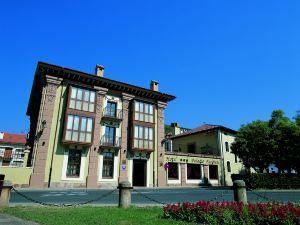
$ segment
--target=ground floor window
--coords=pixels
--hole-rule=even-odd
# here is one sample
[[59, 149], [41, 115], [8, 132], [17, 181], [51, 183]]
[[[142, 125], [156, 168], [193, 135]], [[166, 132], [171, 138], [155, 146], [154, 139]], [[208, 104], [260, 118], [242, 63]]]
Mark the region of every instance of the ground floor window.
[[103, 159], [102, 176], [104, 178], [113, 178], [114, 164], [114, 153], [112, 152], [103, 152]]
[[231, 172], [231, 168], [230, 161], [227, 161], [227, 171], [230, 173]]
[[68, 160], [66, 176], [68, 177], [79, 178], [80, 176], [81, 157], [82, 152], [81, 150], [69, 150]]
[[196, 180], [201, 179], [201, 165], [199, 164], [187, 164], [187, 179], [195, 179], [193, 180], [198, 179]]
[[179, 178], [179, 170], [178, 163], [168, 163], [168, 179], [172, 179], [176, 180], [174, 179], [178, 180]]
[[209, 178], [212, 179], [218, 179], [218, 166], [216, 165], [209, 165]]

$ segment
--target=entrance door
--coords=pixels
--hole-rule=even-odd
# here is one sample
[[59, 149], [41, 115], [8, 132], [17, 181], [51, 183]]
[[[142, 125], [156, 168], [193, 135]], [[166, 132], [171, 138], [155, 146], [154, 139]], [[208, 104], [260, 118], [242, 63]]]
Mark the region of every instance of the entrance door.
[[145, 160], [133, 160], [133, 186], [146, 186], [147, 172], [147, 161]]

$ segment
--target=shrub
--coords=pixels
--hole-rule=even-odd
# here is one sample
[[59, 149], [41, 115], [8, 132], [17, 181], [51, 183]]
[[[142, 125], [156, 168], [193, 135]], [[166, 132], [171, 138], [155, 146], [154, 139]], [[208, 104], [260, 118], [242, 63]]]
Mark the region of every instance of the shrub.
[[247, 187], [254, 189], [260, 188], [265, 189], [299, 189], [300, 187], [300, 177], [296, 175], [292, 174], [279, 174], [257, 173], [252, 173], [250, 174], [232, 174], [231, 177], [233, 181], [241, 179], [245, 181]]
[[243, 203], [231, 202], [218, 202], [200, 201], [196, 203], [190, 203], [186, 202], [181, 204], [166, 205], [164, 208], [164, 217], [189, 222], [195, 222], [201, 224], [217, 224], [236, 225], [240, 224], [249, 225], [260, 224], [279, 225], [290, 224], [288, 225], [300, 224], [300, 208], [291, 203], [286, 204], [268, 203], [261, 203], [244, 205]]

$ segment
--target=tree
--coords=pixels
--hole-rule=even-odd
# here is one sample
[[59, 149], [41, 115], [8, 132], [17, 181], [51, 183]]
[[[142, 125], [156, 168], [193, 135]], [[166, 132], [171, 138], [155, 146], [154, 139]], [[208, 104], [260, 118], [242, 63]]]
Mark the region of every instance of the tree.
[[300, 110], [296, 112], [296, 116], [294, 117], [296, 125], [297, 124], [300, 128]]
[[258, 168], [260, 172], [267, 168], [272, 163], [274, 143], [271, 137], [272, 131], [270, 127], [268, 122], [258, 120], [246, 125], [241, 127], [237, 134], [234, 142], [231, 147], [232, 152], [238, 156], [242, 161], [246, 168], [250, 169], [251, 168]]

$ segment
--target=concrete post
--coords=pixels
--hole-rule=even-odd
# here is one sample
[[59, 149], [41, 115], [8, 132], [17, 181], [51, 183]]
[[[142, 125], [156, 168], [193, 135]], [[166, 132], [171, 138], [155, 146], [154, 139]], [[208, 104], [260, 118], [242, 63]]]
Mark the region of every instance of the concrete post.
[[3, 207], [7, 207], [9, 206], [10, 196], [11, 190], [13, 186], [11, 182], [9, 181], [4, 181], [4, 182], [1, 193], [0, 200], [0, 208]]
[[246, 187], [245, 182], [242, 180], [235, 180], [233, 183], [234, 197], [234, 201], [239, 202], [243, 202], [241, 203], [247, 204], [247, 200]]
[[126, 181], [124, 181], [119, 183], [119, 207], [122, 208], [128, 208], [130, 206], [131, 202], [131, 191], [132, 187], [130, 182]]

